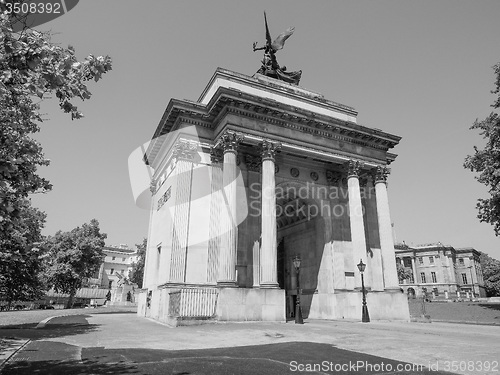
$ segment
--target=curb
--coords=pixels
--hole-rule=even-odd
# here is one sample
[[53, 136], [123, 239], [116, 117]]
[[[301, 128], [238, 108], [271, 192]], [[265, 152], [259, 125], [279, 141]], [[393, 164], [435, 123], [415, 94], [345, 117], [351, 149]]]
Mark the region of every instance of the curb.
[[500, 323], [479, 322], [477, 321], [463, 321], [447, 320], [443, 320], [433, 319], [434, 322], [450, 323], [457, 324], [479, 325], [490, 326], [499, 326], [500, 328]]
[[56, 318], [63, 317], [73, 316], [86, 315], [84, 314], [66, 314], [64, 315], [59, 315], [46, 318], [38, 323], [35, 329], [40, 329], [45, 327], [49, 321]]
[[31, 339], [27, 339], [24, 343], [10, 353], [0, 364], [0, 371], [1, 371], [11, 358], [21, 350], [28, 344], [32, 341]]
[[[59, 316], [51, 316], [53, 317], [49, 317], [39, 322], [35, 328], [36, 329], [44, 328], [49, 321], [58, 317], [61, 317]], [[70, 314], [66, 315], [60, 315], [63, 316], [70, 316]]]

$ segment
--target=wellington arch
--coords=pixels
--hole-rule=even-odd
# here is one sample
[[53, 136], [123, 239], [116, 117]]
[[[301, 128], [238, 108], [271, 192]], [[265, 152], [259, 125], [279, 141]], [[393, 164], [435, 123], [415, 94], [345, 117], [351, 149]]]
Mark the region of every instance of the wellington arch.
[[197, 101], [171, 99], [144, 154], [144, 160], [151, 169], [151, 212], [143, 289], [139, 297], [138, 315], [155, 319], [173, 325], [200, 323], [208, 321], [285, 321], [293, 316], [297, 292], [297, 276], [293, 264], [293, 258], [300, 257], [300, 297], [303, 316], [310, 319], [330, 319], [361, 320], [361, 275], [356, 265], [361, 259], [366, 265], [364, 278], [370, 315], [373, 320], [409, 320], [408, 304], [398, 285], [387, 188], [388, 167], [397, 157], [391, 151], [401, 138], [357, 123], [357, 113], [353, 108], [328, 100], [318, 93], [260, 74], [249, 76], [218, 68]]

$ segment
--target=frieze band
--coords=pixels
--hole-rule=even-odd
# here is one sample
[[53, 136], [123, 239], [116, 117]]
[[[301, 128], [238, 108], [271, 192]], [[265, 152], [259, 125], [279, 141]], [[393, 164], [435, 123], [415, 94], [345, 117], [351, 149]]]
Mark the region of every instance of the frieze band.
[[174, 145], [173, 157], [178, 160], [182, 159], [192, 161], [194, 160], [197, 153], [198, 146], [196, 142], [191, 141], [187, 140], [181, 140]]
[[251, 155], [246, 153], [245, 158], [245, 163], [247, 170], [255, 172], [260, 172], [261, 170], [261, 158], [258, 156]]
[[210, 151], [211, 162], [215, 164], [218, 164], [223, 162], [223, 150], [214, 146], [211, 146]]

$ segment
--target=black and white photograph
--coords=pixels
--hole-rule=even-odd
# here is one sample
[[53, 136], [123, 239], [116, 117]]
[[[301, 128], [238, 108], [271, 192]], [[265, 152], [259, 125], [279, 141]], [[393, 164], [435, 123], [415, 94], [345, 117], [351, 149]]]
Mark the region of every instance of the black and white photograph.
[[0, 0], [0, 374], [149, 374], [153, 375], [410, 374], [500, 375], [500, 21], [500, 2], [493, 0], [348, 0], [204, 0]]

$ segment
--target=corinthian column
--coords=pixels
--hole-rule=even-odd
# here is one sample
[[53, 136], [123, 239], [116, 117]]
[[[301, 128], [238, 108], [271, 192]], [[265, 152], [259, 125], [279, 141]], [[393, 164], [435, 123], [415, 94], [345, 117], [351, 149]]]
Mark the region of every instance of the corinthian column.
[[224, 207], [224, 203], [221, 192], [223, 174], [222, 170], [223, 152], [220, 148], [211, 147], [211, 162], [210, 171], [211, 181], [210, 179], [211, 187], [210, 214], [208, 248], [207, 271], [207, 282], [213, 284], [217, 282], [218, 276], [219, 264], [220, 236], [221, 230], [220, 225], [221, 221], [220, 219], [221, 207]]
[[173, 218], [171, 258], [170, 264], [169, 277], [169, 282], [182, 283], [186, 281], [186, 265], [188, 246], [189, 224], [190, 201], [192, 177], [193, 162], [197, 153], [197, 143], [190, 141], [181, 139], [174, 147], [173, 156], [175, 163], [175, 167], [174, 171], [176, 178], [176, 182], [175, 209]]
[[277, 239], [276, 216], [275, 170], [275, 154], [281, 147], [281, 143], [264, 140], [261, 145], [262, 165], [262, 209], [261, 232], [262, 236], [261, 255], [261, 265], [260, 286], [263, 288], [279, 288], [277, 277]]
[[361, 276], [356, 267], [360, 260], [363, 260], [363, 263], [367, 264], [365, 231], [364, 227], [363, 210], [361, 199], [359, 179], [359, 173], [361, 166], [361, 162], [354, 160], [350, 160], [347, 165], [348, 173], [347, 179], [348, 185], [349, 213], [351, 232], [351, 240], [353, 248], [353, 254], [355, 281], [355, 288], [361, 288]]
[[236, 218], [237, 196], [237, 187], [236, 183], [237, 171], [237, 151], [239, 144], [243, 138], [242, 134], [226, 131], [221, 137], [218, 144], [223, 150], [223, 174], [222, 178], [223, 188], [223, 201], [221, 216], [222, 233], [220, 245], [219, 258], [219, 268], [217, 284], [223, 286], [236, 286], [237, 239], [238, 239]]
[[376, 170], [375, 181], [376, 204], [377, 208], [378, 223], [381, 251], [385, 289], [395, 289], [399, 290], [399, 287], [395, 257], [393, 234], [392, 229], [388, 199], [386, 182], [389, 171], [387, 167], [378, 166]]

